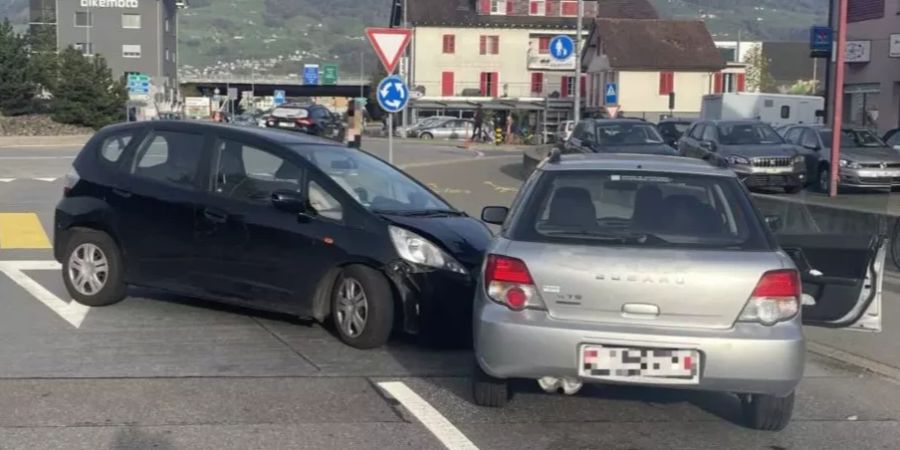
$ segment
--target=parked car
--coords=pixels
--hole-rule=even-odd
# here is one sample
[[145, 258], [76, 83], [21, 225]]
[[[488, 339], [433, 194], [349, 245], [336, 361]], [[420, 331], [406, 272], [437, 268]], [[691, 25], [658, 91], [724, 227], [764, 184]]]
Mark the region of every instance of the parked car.
[[781, 136], [769, 125], [759, 121], [701, 121], [694, 124], [679, 142], [679, 150], [683, 156], [701, 159], [719, 159], [731, 166], [748, 188], [780, 188], [789, 193], [796, 193], [802, 190], [807, 182], [807, 170], [805, 160], [796, 147], [785, 142]]
[[341, 340], [356, 348], [374, 348], [385, 343], [393, 328], [434, 338], [453, 335], [470, 336], [471, 306], [476, 274], [491, 236], [485, 224], [460, 212], [423, 185], [374, 156], [319, 138], [262, 129], [187, 122], [147, 122], [107, 127], [90, 139], [76, 159], [55, 214], [54, 255], [61, 264], [66, 289], [74, 300], [88, 306], [108, 306], [123, 300], [128, 285], [144, 286], [207, 299], [318, 320], [332, 320]]
[[[870, 130], [846, 128], [841, 133], [839, 185], [843, 187], [869, 189], [890, 189], [894, 186], [900, 186], [900, 153], [889, 146]], [[785, 134], [786, 141], [801, 147], [807, 162], [809, 172], [814, 178], [817, 188], [823, 192], [829, 192], [830, 187], [831, 153], [833, 134], [832, 129], [821, 126], [799, 125], [788, 129]]]
[[451, 119], [449, 120], [439, 121], [423, 127], [416, 131], [416, 137], [423, 140], [442, 139], [468, 139], [472, 137], [474, 130], [474, 121], [465, 119]]
[[894, 129], [885, 134], [883, 140], [890, 146], [895, 150], [900, 151], [900, 129]]
[[453, 120], [457, 118], [446, 116], [433, 116], [431, 117], [423, 118], [407, 128], [401, 127], [397, 127], [396, 132], [396, 136], [401, 137], [417, 138], [420, 130], [449, 120]]
[[345, 134], [345, 127], [342, 120], [337, 116], [333, 114], [325, 107], [321, 105], [309, 105], [287, 104], [275, 108], [266, 118], [265, 126], [269, 128], [277, 128], [300, 132], [316, 136], [337, 140], [342, 140]]
[[576, 126], [571, 137], [565, 145], [566, 152], [571, 153], [633, 153], [667, 155], [671, 156], [677, 154], [674, 149], [665, 143], [664, 139], [653, 125], [642, 120], [630, 119], [587, 119], [579, 122]]
[[660, 121], [657, 125], [658, 130], [666, 143], [673, 148], [677, 148], [678, 142], [684, 134], [692, 125], [693, 121], [688, 119], [670, 118]]
[[884, 239], [866, 235], [774, 235], [767, 226], [777, 227], [777, 219], [762, 217], [733, 171], [690, 159], [658, 156], [594, 154], [548, 158], [519, 193], [512, 210], [502, 207], [484, 208], [482, 220], [504, 227], [489, 248], [475, 300], [475, 403], [496, 408], [509, 402], [512, 379], [535, 379], [546, 392], [574, 394], [586, 383], [618, 384], [737, 393], [748, 425], [755, 429], [780, 430], [791, 420], [796, 388], [803, 375], [806, 355], [802, 325], [881, 331], [881, 279], [885, 254]]

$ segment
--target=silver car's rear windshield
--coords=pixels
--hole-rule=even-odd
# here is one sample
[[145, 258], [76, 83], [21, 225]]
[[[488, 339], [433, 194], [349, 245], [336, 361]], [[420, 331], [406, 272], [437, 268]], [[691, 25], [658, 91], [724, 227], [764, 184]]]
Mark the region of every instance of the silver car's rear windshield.
[[770, 250], [772, 246], [758, 215], [736, 178], [684, 174], [612, 171], [549, 171], [542, 174], [530, 196], [522, 203], [509, 232], [512, 239], [539, 242], [593, 245], [752, 250]]

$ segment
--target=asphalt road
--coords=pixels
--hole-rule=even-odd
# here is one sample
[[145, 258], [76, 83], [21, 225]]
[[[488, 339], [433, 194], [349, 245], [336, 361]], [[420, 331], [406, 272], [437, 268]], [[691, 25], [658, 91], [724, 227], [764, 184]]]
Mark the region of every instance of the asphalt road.
[[[47, 243], [53, 211], [75, 149], [67, 148], [0, 149], [0, 449], [114, 449], [123, 448], [189, 449], [307, 448], [438, 449], [447, 441], [451, 448], [512, 449], [854, 449], [896, 449], [900, 440], [900, 382], [809, 352], [806, 376], [799, 388], [794, 423], [782, 433], [755, 432], [740, 426], [736, 399], [720, 394], [614, 387], [588, 387], [575, 398], [543, 394], [534, 383], [522, 383], [513, 401], [504, 411], [474, 407], [469, 395], [472, 358], [469, 350], [441, 351], [421, 347], [412, 339], [399, 337], [383, 349], [362, 352], [342, 345], [327, 328], [277, 315], [262, 314], [144, 291], [132, 291], [128, 300], [113, 307], [88, 309], [69, 302]], [[476, 216], [484, 205], [509, 205], [521, 183], [518, 154], [467, 151], [446, 146], [430, 147], [405, 143], [397, 146], [395, 161], [457, 206]], [[385, 144], [379, 141], [368, 146], [371, 151], [386, 156]], [[896, 300], [900, 285], [889, 284], [887, 301]], [[896, 323], [886, 323], [894, 343], [898, 342]], [[888, 342], [883, 352], [900, 355]], [[849, 333], [826, 331], [842, 338]]]

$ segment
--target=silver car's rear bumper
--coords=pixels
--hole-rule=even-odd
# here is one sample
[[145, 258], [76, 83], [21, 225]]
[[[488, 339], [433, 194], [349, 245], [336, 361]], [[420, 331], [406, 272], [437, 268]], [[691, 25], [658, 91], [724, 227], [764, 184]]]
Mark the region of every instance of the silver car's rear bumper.
[[475, 350], [477, 361], [484, 371], [494, 377], [536, 379], [546, 376], [579, 378], [588, 383], [605, 383], [600, 380], [578, 377], [578, 350], [581, 343], [644, 348], [695, 349], [701, 353], [701, 368], [699, 385], [645, 383], [641, 385], [729, 392], [767, 394], [782, 396], [792, 392], [801, 379], [804, 370], [805, 346], [801, 328], [796, 320], [769, 327], [753, 324], [739, 324], [728, 330], [656, 329], [636, 326], [624, 327], [554, 320], [544, 311], [513, 312], [502, 306], [479, 299], [476, 303], [474, 318]]

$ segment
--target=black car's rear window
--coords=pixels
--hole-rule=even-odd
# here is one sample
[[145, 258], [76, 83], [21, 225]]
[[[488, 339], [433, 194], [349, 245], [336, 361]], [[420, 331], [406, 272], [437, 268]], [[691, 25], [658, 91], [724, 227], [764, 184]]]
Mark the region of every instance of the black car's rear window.
[[512, 240], [589, 245], [611, 245], [688, 248], [758, 250], [767, 250], [772, 247], [762, 224], [747, 195], [736, 179], [724, 177], [626, 171], [548, 171], [543, 174], [532, 192], [515, 215], [509, 231]]

